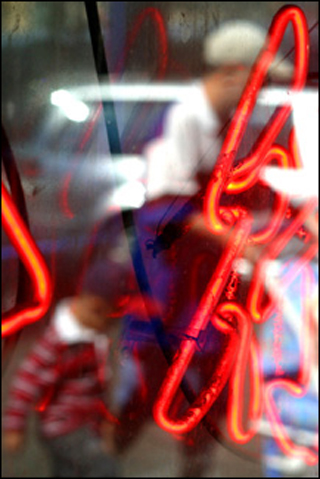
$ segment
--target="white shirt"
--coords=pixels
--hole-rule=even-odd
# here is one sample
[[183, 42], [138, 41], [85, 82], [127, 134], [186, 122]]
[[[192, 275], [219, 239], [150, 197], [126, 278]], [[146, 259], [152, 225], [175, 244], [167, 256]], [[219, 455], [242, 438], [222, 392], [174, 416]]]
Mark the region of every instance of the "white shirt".
[[150, 142], [145, 150], [148, 165], [147, 174], [147, 198], [152, 199], [166, 194], [183, 195], [194, 195], [199, 189], [196, 178], [197, 171], [211, 172], [222, 145], [221, 139], [217, 137], [221, 126], [217, 116], [210, 106], [202, 83], [196, 82], [188, 93], [188, 97], [182, 102], [171, 107], [166, 118], [163, 137]]
[[292, 101], [294, 126], [296, 131], [298, 146], [301, 155], [302, 165], [302, 169], [285, 169], [280, 167], [268, 166], [262, 170], [261, 177], [276, 190], [288, 195], [294, 204], [298, 204], [310, 199], [318, 199], [319, 195], [319, 95], [318, 90], [309, 90], [307, 89], [294, 95]]
[[111, 375], [111, 370], [108, 364], [108, 358], [110, 345], [110, 341], [106, 334], [99, 333], [93, 329], [83, 326], [76, 318], [71, 309], [72, 298], [65, 298], [59, 302], [55, 310], [52, 321], [55, 329], [60, 339], [64, 342], [71, 345], [83, 342], [93, 343], [99, 362], [104, 368], [100, 370], [103, 375], [104, 379], [108, 379]]

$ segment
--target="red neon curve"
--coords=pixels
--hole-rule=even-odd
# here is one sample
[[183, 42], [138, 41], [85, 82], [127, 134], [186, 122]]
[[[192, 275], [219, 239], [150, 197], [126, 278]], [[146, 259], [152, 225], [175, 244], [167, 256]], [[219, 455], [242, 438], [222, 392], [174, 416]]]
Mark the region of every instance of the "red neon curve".
[[159, 42], [160, 50], [158, 56], [161, 60], [158, 66], [157, 77], [158, 79], [162, 79], [166, 73], [168, 61], [168, 44], [166, 30], [164, 20], [160, 12], [157, 8], [152, 7], [148, 7], [141, 12], [137, 17], [131, 30], [126, 41], [126, 44], [123, 56], [120, 59], [116, 67], [116, 72], [120, 73], [123, 69], [125, 63], [129, 52], [131, 51], [134, 44], [143, 24], [148, 17], [152, 19], [156, 25], [159, 37]]
[[[116, 67], [116, 73], [121, 74], [124, 68], [129, 52], [131, 52], [145, 21], [149, 18], [154, 22], [158, 36], [158, 45], [159, 45], [157, 58], [158, 60], [157, 69], [154, 75], [157, 80], [163, 80], [167, 71], [169, 61], [168, 42], [165, 23], [161, 13], [157, 8], [149, 7], [140, 12], [140, 13], [136, 18], [130, 31], [126, 39], [126, 43], [122, 57], [120, 58]], [[128, 135], [126, 139], [126, 143], [130, 142], [136, 133], [137, 128], [139, 128], [140, 121], [135, 121], [136, 125]]]
[[[292, 23], [296, 47], [294, 73], [290, 89], [291, 95], [301, 90], [305, 84], [308, 62], [308, 36], [306, 19], [299, 7], [284, 7], [275, 17], [269, 31], [269, 37], [253, 68], [247, 85], [234, 115], [206, 193], [204, 211], [208, 229], [215, 234], [225, 234], [233, 229], [226, 249], [212, 277], [198, 309], [190, 324], [191, 329], [204, 329], [211, 317], [212, 324], [230, 338], [228, 346], [234, 342], [239, 350], [237, 354], [238, 360], [231, 371], [218, 366], [218, 375], [224, 374], [220, 379], [224, 385], [231, 373], [231, 392], [228, 402], [228, 430], [232, 439], [241, 444], [246, 443], [255, 435], [263, 404], [262, 393], [262, 381], [259, 360], [259, 347], [252, 333], [252, 323], [265, 321], [277, 305], [276, 298], [271, 297], [267, 305], [262, 307], [267, 264], [278, 256], [316, 207], [316, 202], [308, 202], [289, 226], [279, 236], [280, 226], [288, 214], [288, 200], [285, 195], [276, 194], [271, 222], [264, 230], [250, 236], [252, 221], [249, 212], [239, 207], [228, 208], [219, 206], [222, 193], [235, 194], [248, 189], [258, 181], [261, 168], [274, 159], [283, 168], [300, 168], [301, 164], [294, 131], [290, 133], [289, 144], [290, 152], [281, 146], [273, 144], [288, 118], [292, 108], [289, 100], [269, 121], [258, 139], [251, 155], [240, 162], [241, 167], [231, 168], [268, 70], [276, 55], [288, 24]], [[160, 426], [172, 433], [185, 433], [195, 427], [211, 407], [221, 389], [213, 387], [217, 370], [212, 375], [211, 384], [202, 390], [197, 400], [180, 419], [169, 418], [170, 406], [195, 351], [194, 341], [183, 341], [163, 383], [154, 407], [154, 418]], [[266, 243], [268, 247], [254, 270], [247, 300], [247, 312], [235, 303], [224, 303], [215, 310], [232, 271], [233, 260], [240, 256], [247, 241], [257, 244]], [[302, 451], [283, 434], [283, 428], [273, 407], [271, 390], [282, 382], [268, 385], [266, 404], [274, 428], [280, 433], [282, 446], [289, 455], [298, 455], [311, 464], [314, 460], [314, 454], [306, 448]], [[249, 428], [245, 430], [243, 423], [243, 397], [246, 366], [249, 361], [253, 394], [248, 409]], [[234, 327], [222, 317], [223, 312], [237, 318], [241, 341], [235, 339]], [[317, 245], [312, 244], [302, 258], [302, 264], [310, 260], [317, 250]], [[297, 394], [301, 394], [301, 387], [288, 381], [283, 386]], [[306, 361], [300, 377], [305, 381], [308, 374], [310, 363]], [[232, 261], [225, 261], [228, 254]]]
[[[267, 154], [274, 141], [291, 113], [291, 107], [290, 103], [281, 107], [276, 116], [268, 122], [251, 156], [244, 161], [242, 166], [234, 172], [230, 172], [249, 120], [256, 103], [256, 99], [266, 77], [268, 69], [272, 63], [278, 50], [279, 46], [289, 22], [292, 22], [296, 47], [294, 76], [291, 88], [292, 93], [300, 91], [305, 85], [308, 63], [308, 33], [306, 20], [301, 10], [296, 7], [286, 7], [276, 15], [269, 31], [269, 37], [251, 72], [250, 76], [233, 118], [208, 187], [205, 200], [205, 213], [208, 229], [217, 234], [227, 233], [230, 228], [230, 224], [226, 224], [223, 218], [223, 212], [227, 209], [219, 207], [220, 199], [223, 192], [227, 191], [228, 185], [232, 183], [236, 177], [240, 177], [258, 167], [260, 162]], [[232, 210], [228, 209], [229, 213], [233, 214]]]
[[[210, 384], [200, 392], [199, 397], [180, 419], [173, 419], [169, 417], [169, 410], [175, 395], [196, 349], [196, 341], [188, 339], [183, 340], [167, 373], [157, 397], [153, 409], [155, 421], [165, 430], [175, 433], [186, 433], [195, 427], [208, 411], [220, 393], [230, 375], [237, 348], [238, 339], [229, 324], [225, 324], [222, 319], [214, 324], [223, 332], [231, 336], [224, 352], [219, 359], [218, 365], [211, 377]], [[201, 300], [199, 307], [189, 325], [190, 331], [198, 330], [199, 332], [205, 329], [212, 318], [220, 297], [226, 285], [235, 258], [239, 256], [247, 240], [251, 227], [252, 221], [250, 217], [244, 217], [235, 226], [234, 236], [229, 241], [220, 259], [216, 269]]]
[[50, 305], [52, 292], [51, 281], [47, 267], [31, 235], [20, 216], [5, 185], [2, 182], [2, 225], [9, 239], [17, 251], [25, 266], [34, 284], [34, 299], [32, 304], [17, 311], [13, 311], [5, 313], [2, 318], [2, 337], [6, 336], [13, 333], [27, 325], [40, 319], [47, 311]]
[[273, 381], [264, 388], [266, 392], [265, 397], [266, 411], [269, 418], [276, 442], [284, 453], [291, 457], [295, 457], [301, 459], [310, 466], [318, 463], [318, 455], [307, 447], [296, 445], [290, 438], [285, 430], [277, 411], [277, 409], [273, 399], [273, 393], [276, 388], [283, 389], [297, 399], [302, 398], [305, 394], [303, 388], [293, 381], [277, 379]]
[[185, 340], [179, 349], [167, 373], [166, 378], [161, 387], [153, 409], [155, 421], [165, 430], [172, 433], [179, 434], [190, 432], [199, 422], [209, 410], [227, 382], [236, 357], [238, 342], [238, 338], [234, 329], [231, 334], [229, 325], [226, 329], [223, 326], [219, 329], [227, 335], [228, 340], [223, 353], [219, 357], [218, 365], [207, 386], [200, 393], [197, 399], [188, 409], [181, 418], [175, 419], [169, 417], [170, 407], [179, 387], [181, 381], [193, 355], [196, 347], [194, 339]]
[[[231, 438], [239, 444], [243, 444], [249, 441], [256, 433], [259, 422], [262, 412], [262, 380], [260, 370], [258, 345], [253, 332], [253, 326], [249, 314], [238, 303], [224, 303], [217, 308], [217, 313], [221, 316], [230, 314], [236, 316], [240, 339], [239, 349], [237, 353], [237, 360], [234, 365], [230, 381], [230, 388], [228, 400], [227, 417], [228, 430]], [[243, 401], [245, 393], [244, 387], [246, 366], [249, 362], [250, 366], [252, 390], [250, 390], [250, 397], [249, 401], [248, 414], [250, 422], [249, 429], [245, 431], [242, 423], [243, 411]]]
[[311, 268], [304, 268], [303, 272], [302, 281], [306, 289], [305, 294], [302, 295], [305, 300], [304, 307], [304, 317], [303, 330], [301, 335], [300, 360], [300, 372], [297, 381], [285, 379], [281, 379], [270, 381], [266, 387], [266, 412], [269, 418], [275, 439], [282, 451], [289, 456], [298, 458], [303, 460], [309, 465], [314, 465], [318, 463], [318, 454], [313, 450], [309, 448], [295, 444], [289, 436], [279, 416], [276, 405], [273, 399], [273, 393], [277, 388], [286, 390], [289, 394], [298, 399], [304, 397], [308, 390], [310, 379], [310, 371], [313, 359], [312, 356], [312, 307], [310, 301], [313, 280]]

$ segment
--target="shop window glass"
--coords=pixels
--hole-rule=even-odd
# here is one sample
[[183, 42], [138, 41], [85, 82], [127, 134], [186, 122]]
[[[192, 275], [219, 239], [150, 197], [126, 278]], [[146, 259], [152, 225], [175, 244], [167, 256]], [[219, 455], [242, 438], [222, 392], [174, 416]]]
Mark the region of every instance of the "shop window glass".
[[[2, 474], [7, 477], [49, 477], [57, 473], [57, 463], [67, 478], [80, 474], [127, 477], [309, 477], [318, 475], [318, 173], [319, 167], [318, 54], [318, 2], [2, 2], [2, 398], [3, 434], [24, 430], [24, 445], [16, 451], [4, 441], [2, 453]], [[110, 333], [108, 357], [85, 327], [78, 336], [63, 335], [71, 318], [83, 316], [89, 303], [82, 303], [83, 291], [103, 298], [94, 311], [116, 326]], [[54, 335], [64, 344], [54, 363], [40, 362], [44, 370], [30, 370], [38, 360], [24, 363], [53, 322]], [[107, 419], [103, 431], [106, 460], [82, 451], [90, 421], [100, 414]], [[92, 373], [98, 382], [102, 368], [93, 366], [101, 358], [105, 364], [107, 413], [102, 413], [97, 402], [89, 403], [98, 392], [87, 385]], [[55, 319], [66, 298], [80, 298], [80, 307], [71, 306], [67, 320]], [[70, 436], [71, 469], [58, 452]], [[89, 351], [87, 356], [75, 349], [77, 341]], [[49, 432], [51, 443], [42, 437]]]

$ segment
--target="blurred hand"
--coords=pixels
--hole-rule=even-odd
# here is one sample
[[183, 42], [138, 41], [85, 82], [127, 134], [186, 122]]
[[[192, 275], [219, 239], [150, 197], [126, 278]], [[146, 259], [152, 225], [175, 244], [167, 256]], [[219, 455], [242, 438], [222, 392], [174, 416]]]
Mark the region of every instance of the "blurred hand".
[[7, 431], [3, 433], [3, 445], [4, 449], [8, 452], [18, 452], [23, 447], [24, 439], [25, 436], [23, 432], [19, 431]]

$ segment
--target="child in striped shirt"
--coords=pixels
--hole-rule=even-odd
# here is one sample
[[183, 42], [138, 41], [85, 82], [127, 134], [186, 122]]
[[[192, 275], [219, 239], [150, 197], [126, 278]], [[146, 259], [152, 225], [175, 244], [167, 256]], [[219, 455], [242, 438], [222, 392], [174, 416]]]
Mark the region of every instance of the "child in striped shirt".
[[119, 319], [113, 315], [109, 304], [102, 298], [90, 293], [83, 293], [76, 297], [65, 299], [58, 304], [50, 324], [21, 365], [14, 378], [9, 393], [8, 402], [3, 419], [3, 445], [8, 452], [16, 452], [22, 447], [25, 438], [27, 418], [35, 404], [40, 417], [40, 431], [43, 441], [47, 446], [52, 459], [55, 477], [118, 477], [118, 466], [112, 454], [112, 430], [115, 419], [109, 412], [105, 404], [108, 380], [110, 375], [110, 366], [107, 362], [110, 339], [119, 323]]

